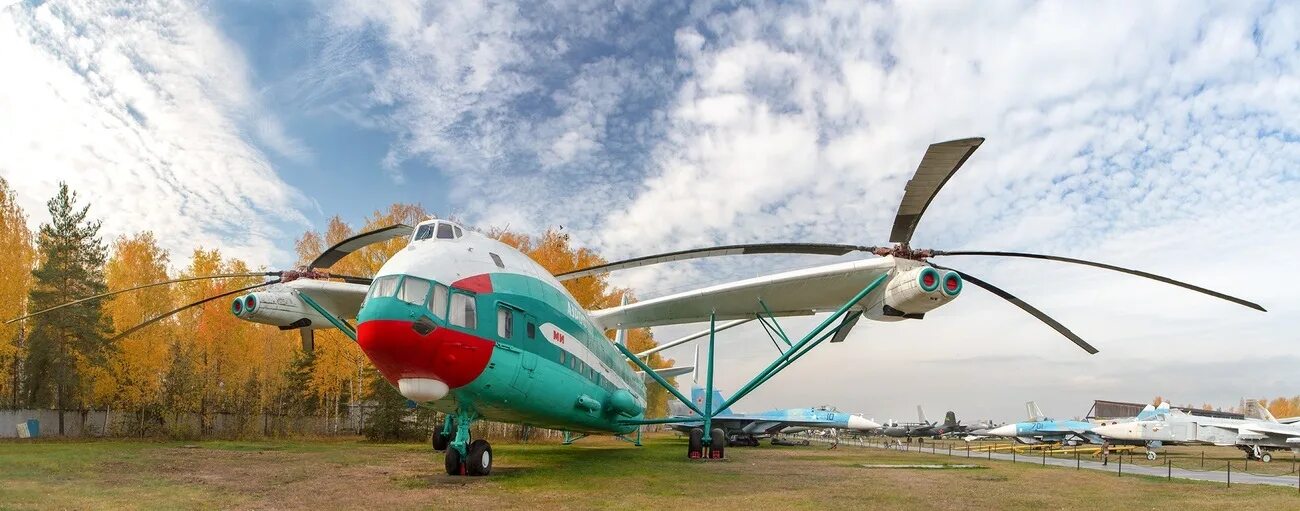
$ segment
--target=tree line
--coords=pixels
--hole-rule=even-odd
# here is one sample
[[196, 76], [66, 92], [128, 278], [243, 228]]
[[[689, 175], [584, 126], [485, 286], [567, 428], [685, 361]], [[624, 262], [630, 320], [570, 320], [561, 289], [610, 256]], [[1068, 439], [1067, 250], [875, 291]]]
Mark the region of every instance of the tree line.
[[[242, 435], [266, 434], [265, 418], [320, 417], [338, 431], [349, 413], [368, 408], [374, 416], [375, 437], [411, 436], [403, 427], [428, 425], [427, 412], [414, 422], [401, 397], [383, 380], [354, 342], [336, 330], [317, 330], [313, 351], [301, 351], [297, 333], [239, 320], [229, 312], [229, 300], [216, 300], [181, 312], [119, 338], [125, 330], [189, 303], [258, 283], [256, 277], [190, 281], [83, 302], [0, 327], [0, 407], [72, 410], [112, 410], [129, 412], [129, 419], [113, 426], [120, 435], [208, 436], [217, 413], [247, 419]], [[101, 223], [65, 183], [47, 204], [50, 218], [33, 233], [27, 227], [27, 217], [7, 182], [0, 180], [0, 260], [0, 318], [13, 318], [89, 296], [176, 278], [263, 270], [213, 248], [195, 247], [179, 269], [151, 231], [124, 235], [106, 242], [99, 234]], [[536, 236], [493, 227], [483, 232], [523, 251], [554, 274], [604, 262], [593, 250], [572, 246], [567, 235], [553, 229]], [[354, 228], [335, 215], [322, 232], [307, 231], [296, 240], [297, 263], [304, 266], [326, 248], [357, 233], [397, 223], [414, 224], [430, 216], [420, 205], [394, 204], [365, 218], [363, 225]], [[405, 240], [391, 240], [354, 252], [330, 269], [344, 275], [374, 275], [388, 258], [405, 245]], [[584, 308], [593, 309], [617, 305], [628, 290], [610, 285], [604, 278], [583, 278], [563, 283]], [[629, 331], [628, 346], [635, 352], [656, 345], [648, 328]], [[667, 392], [652, 387], [648, 416], [666, 414]], [[673, 362], [656, 355], [648, 360], [652, 367], [669, 367]], [[199, 416], [197, 431], [187, 422], [178, 418]]]

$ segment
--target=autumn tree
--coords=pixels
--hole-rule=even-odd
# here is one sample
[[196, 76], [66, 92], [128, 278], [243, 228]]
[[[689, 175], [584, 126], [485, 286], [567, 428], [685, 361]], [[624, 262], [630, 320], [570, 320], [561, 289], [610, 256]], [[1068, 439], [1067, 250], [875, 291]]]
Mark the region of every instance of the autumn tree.
[[[354, 341], [334, 329], [322, 329], [315, 332], [315, 349], [309, 358], [299, 361], [305, 365], [306, 392], [322, 406], [335, 428], [341, 420], [344, 407], [349, 404], [356, 404], [368, 397], [384, 397], [374, 394], [376, 385], [388, 385], [378, 379], [377, 372], [370, 370], [370, 364]], [[325, 249], [355, 234], [398, 224], [415, 225], [429, 216], [421, 206], [398, 203], [372, 213], [358, 229], [354, 229], [337, 216], [330, 219], [324, 233], [307, 232], [297, 241], [296, 248], [300, 265], [306, 265]], [[328, 269], [335, 273], [353, 275], [375, 275], [383, 264], [406, 245], [407, 239], [400, 238], [370, 245], [350, 254]]]
[[[174, 321], [163, 321], [116, 340], [109, 346], [106, 361], [92, 389], [91, 401], [101, 406], [129, 410], [136, 413], [135, 428], [142, 434], [150, 411], [157, 413], [163, 398], [162, 385], [168, 369], [169, 351], [177, 326]], [[159, 246], [152, 232], [143, 232], [129, 237], [121, 236], [114, 241], [105, 272], [108, 288], [112, 290], [127, 289], [168, 279], [169, 254]], [[115, 332], [119, 333], [175, 308], [172, 291], [167, 285], [142, 291], [124, 293], [114, 296], [104, 306]]]
[[[78, 369], [102, 363], [108, 324], [99, 300], [93, 300], [37, 316], [30, 321], [31, 331], [25, 364], [25, 388], [29, 405], [40, 407], [52, 405], [60, 410], [78, 405], [83, 383]], [[105, 291], [104, 267], [107, 249], [98, 237], [100, 222], [88, 219], [89, 206], [76, 207], [77, 195], [61, 182], [58, 193], [48, 203], [51, 221], [40, 226], [37, 241], [40, 263], [33, 273], [35, 283], [29, 294], [31, 308], [41, 310]], [[63, 417], [60, 413], [59, 434], [64, 434]]]
[[[34, 251], [32, 244], [32, 236], [26, 225], [26, 216], [17, 202], [16, 195], [4, 179], [0, 177], [0, 254], [5, 254], [0, 260], [0, 293], [5, 299], [0, 301], [0, 318], [7, 319], [20, 316], [27, 311], [27, 298], [31, 288]], [[7, 402], [9, 407], [18, 407], [20, 400], [19, 394], [22, 376], [22, 363], [25, 353], [25, 322], [6, 325], [0, 324], [0, 402]]]

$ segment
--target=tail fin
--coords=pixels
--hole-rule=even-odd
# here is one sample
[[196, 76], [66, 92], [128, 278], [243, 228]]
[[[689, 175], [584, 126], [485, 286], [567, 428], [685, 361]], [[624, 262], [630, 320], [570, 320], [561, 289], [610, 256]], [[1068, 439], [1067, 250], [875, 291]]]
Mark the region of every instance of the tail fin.
[[[622, 346], [627, 346], [627, 331], [621, 328], [616, 330], [615, 343]], [[627, 293], [624, 293], [621, 299], [621, 304], [625, 306], [628, 302], [628, 297]]]
[[945, 415], [945, 419], [944, 426], [956, 426], [958, 423], [956, 419], [954, 411], [948, 411]]
[[1035, 422], [1045, 420], [1045, 415], [1041, 411], [1035, 401], [1028, 401], [1026, 404], [1027, 415], [1030, 422]]
[[[691, 399], [702, 411], [705, 406], [705, 390], [702, 386], [694, 385], [692, 389]], [[725, 399], [719, 390], [713, 389], [712, 404], [715, 411], [720, 406], [725, 403]], [[732, 412], [730, 408], [717, 411], [716, 414], [730, 415]]]
[[929, 424], [924, 415], [921, 405], [917, 405], [918, 418], [920, 423], [925, 424]]
[[1248, 417], [1255, 418], [1268, 422], [1278, 422], [1271, 412], [1259, 400], [1246, 400], [1246, 411], [1245, 415]]
[[1153, 418], [1157, 415], [1156, 408], [1153, 406], [1148, 404], [1137, 414], [1136, 419], [1141, 420], [1148, 420]]

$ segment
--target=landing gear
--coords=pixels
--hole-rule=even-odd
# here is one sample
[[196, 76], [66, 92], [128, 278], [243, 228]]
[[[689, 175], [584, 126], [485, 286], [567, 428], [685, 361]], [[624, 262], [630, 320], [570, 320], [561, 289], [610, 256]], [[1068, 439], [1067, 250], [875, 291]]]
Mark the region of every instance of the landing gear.
[[465, 475], [463, 469], [465, 468], [460, 451], [454, 448], [450, 448], [446, 450], [444, 461], [447, 474], [455, 476], [460, 475]]
[[759, 446], [759, 439], [751, 435], [734, 435], [727, 438], [727, 446], [740, 446], [755, 447]]
[[702, 428], [692, 428], [688, 434], [688, 459], [699, 459], [703, 458], [703, 446], [702, 442], [703, 432]]
[[1156, 460], [1158, 456], [1156, 452], [1152, 451], [1148, 451], [1146, 455], [1146, 456], [1149, 461], [1154, 461]]
[[470, 427], [477, 418], [475, 413], [462, 409], [455, 414], [455, 418], [448, 417], [441, 432], [435, 432], [433, 441], [436, 450], [440, 436], [445, 439], [445, 469], [449, 475], [485, 476], [490, 474], [493, 462], [490, 444], [485, 439], [470, 440]]
[[492, 464], [492, 450], [489, 443], [485, 440], [481, 439], [477, 439], [472, 442], [468, 449], [468, 456], [464, 463], [469, 476], [485, 476], [491, 474]]
[[1252, 459], [1267, 463], [1272, 462], [1272, 455], [1257, 445], [1252, 446], [1241, 446], [1241, 449], [1246, 452], [1248, 459]]
[[449, 416], [443, 422], [442, 427], [435, 427], [432, 437], [432, 445], [434, 450], [440, 452], [445, 451], [450, 443], [456, 430], [454, 419]]
[[1260, 455], [1259, 460], [1263, 462], [1264, 463], [1268, 463], [1272, 461], [1272, 458], [1271, 453], [1265, 452]]
[[709, 459], [723, 459], [727, 440], [725, 432], [720, 428], [714, 428], [711, 433], [711, 442], [709, 454]]

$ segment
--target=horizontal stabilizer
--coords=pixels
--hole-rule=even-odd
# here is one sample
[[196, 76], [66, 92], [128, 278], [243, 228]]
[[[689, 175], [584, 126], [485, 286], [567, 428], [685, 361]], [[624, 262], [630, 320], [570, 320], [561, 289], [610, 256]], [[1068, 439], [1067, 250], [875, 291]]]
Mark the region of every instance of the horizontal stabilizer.
[[[669, 378], [689, 373], [695, 370], [695, 366], [680, 366], [678, 367], [664, 368], [655, 370], [656, 374], [664, 378]], [[638, 371], [637, 373], [642, 376], [644, 380], [647, 384], [653, 382], [653, 378], [651, 378], [642, 371]]]

